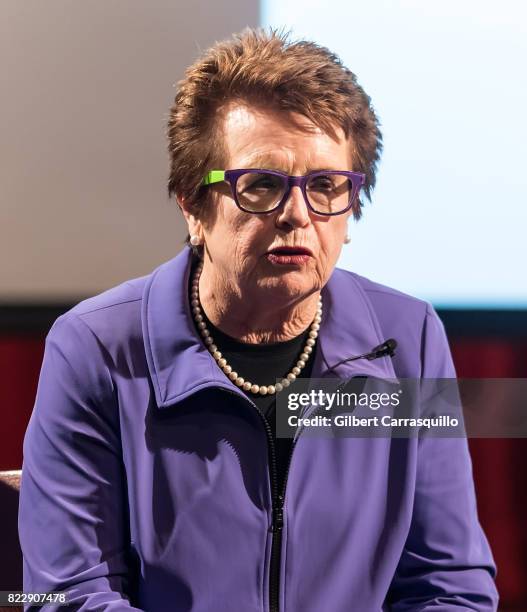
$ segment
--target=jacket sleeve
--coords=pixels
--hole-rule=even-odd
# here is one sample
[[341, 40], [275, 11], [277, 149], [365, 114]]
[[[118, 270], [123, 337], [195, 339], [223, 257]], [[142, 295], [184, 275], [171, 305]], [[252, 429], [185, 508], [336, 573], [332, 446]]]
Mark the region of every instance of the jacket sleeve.
[[[57, 319], [47, 337], [34, 409], [24, 439], [24, 454], [19, 507], [19, 534], [23, 557], [23, 587], [25, 592], [68, 591], [70, 604], [65, 607], [46, 603], [45, 610], [119, 611], [139, 609], [132, 606], [127, 596], [131, 583], [125, 474], [122, 460], [118, 410], [105, 351], [92, 331], [80, 317], [70, 312]], [[42, 608], [33, 605], [24, 609], [37, 610]]]
[[[448, 611], [468, 610], [493, 611], [497, 610], [498, 596], [494, 581], [496, 570], [489, 546], [478, 520], [471, 462], [466, 438], [441, 438], [428, 435], [419, 439], [415, 495], [412, 520], [405, 547], [389, 592], [387, 609], [393, 612]], [[428, 304], [423, 331], [421, 348], [422, 378], [456, 378], [455, 371], [443, 325], [432, 307]]]

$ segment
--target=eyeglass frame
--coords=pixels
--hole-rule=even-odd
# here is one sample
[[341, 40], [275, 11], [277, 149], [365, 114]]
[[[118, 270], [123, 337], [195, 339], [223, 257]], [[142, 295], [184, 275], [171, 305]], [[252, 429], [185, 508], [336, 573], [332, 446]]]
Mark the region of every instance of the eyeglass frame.
[[[309, 210], [318, 215], [327, 216], [334, 216], [343, 214], [351, 208], [361, 188], [366, 183], [366, 177], [364, 173], [351, 171], [327, 170], [321, 170], [310, 172], [305, 175], [294, 176], [279, 171], [256, 168], [249, 168], [247, 169], [215, 170], [209, 171], [202, 180], [201, 186], [208, 186], [225, 181], [229, 183], [234, 201], [241, 211], [251, 214], [267, 214], [276, 210], [286, 202], [294, 185], [300, 187], [305, 202]], [[245, 209], [238, 200], [236, 189], [238, 179], [245, 174], [255, 172], [268, 174], [287, 179], [288, 185], [281, 200], [271, 209], [264, 211], [254, 211]], [[314, 176], [319, 176], [322, 175], [346, 175], [352, 186], [348, 204], [344, 210], [336, 212], [321, 212], [315, 209], [309, 201], [306, 190], [307, 182]]]

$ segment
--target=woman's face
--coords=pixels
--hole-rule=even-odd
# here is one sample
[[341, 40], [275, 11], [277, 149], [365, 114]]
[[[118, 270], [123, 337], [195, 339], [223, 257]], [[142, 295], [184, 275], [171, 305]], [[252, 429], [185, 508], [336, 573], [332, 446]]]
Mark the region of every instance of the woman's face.
[[[321, 216], [309, 210], [299, 187], [293, 187], [286, 202], [275, 211], [264, 214], [250, 214], [239, 209], [233, 199], [228, 184], [210, 187], [213, 191], [211, 203], [198, 220], [188, 217], [190, 234], [198, 234], [205, 246], [205, 266], [209, 268], [208, 276], [246, 298], [253, 299], [265, 297], [270, 300], [276, 299], [292, 303], [319, 290], [326, 284], [338, 259], [346, 232], [351, 209], [342, 215]], [[224, 112], [223, 132], [227, 161], [224, 169], [260, 168], [278, 170], [291, 175], [302, 175], [315, 170], [353, 170], [349, 143], [340, 128], [336, 128], [337, 139], [333, 139], [301, 115], [259, 110], [253, 107], [233, 105]], [[270, 256], [269, 251], [282, 246], [309, 248], [310, 255], [303, 262], [284, 264], [284, 258]]]

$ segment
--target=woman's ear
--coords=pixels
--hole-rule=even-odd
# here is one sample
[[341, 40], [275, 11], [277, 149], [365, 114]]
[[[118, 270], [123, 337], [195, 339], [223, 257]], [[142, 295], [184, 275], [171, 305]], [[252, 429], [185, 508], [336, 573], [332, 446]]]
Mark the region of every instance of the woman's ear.
[[182, 196], [178, 195], [177, 194], [176, 199], [177, 203], [180, 208], [185, 219], [187, 223], [188, 228], [188, 232], [190, 236], [197, 236], [202, 242], [203, 238], [203, 232], [202, 225], [199, 219], [195, 214], [195, 210], [190, 206], [188, 200]]

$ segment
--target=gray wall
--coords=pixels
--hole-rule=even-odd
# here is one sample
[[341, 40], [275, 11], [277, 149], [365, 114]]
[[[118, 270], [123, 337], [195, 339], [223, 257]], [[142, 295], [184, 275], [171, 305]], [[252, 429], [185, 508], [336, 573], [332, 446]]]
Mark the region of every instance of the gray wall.
[[94, 294], [126, 279], [146, 274], [160, 263], [176, 255], [186, 234], [180, 211], [165, 195], [168, 166], [165, 133], [167, 114], [175, 92], [173, 85], [182, 77], [184, 69], [208, 45], [258, 21], [258, 0], [197, 1], [93, 0], [89, 2], [60, 0], [1, 0], [0, 13], [0, 302], [62, 301]]

